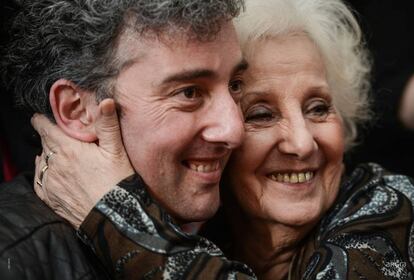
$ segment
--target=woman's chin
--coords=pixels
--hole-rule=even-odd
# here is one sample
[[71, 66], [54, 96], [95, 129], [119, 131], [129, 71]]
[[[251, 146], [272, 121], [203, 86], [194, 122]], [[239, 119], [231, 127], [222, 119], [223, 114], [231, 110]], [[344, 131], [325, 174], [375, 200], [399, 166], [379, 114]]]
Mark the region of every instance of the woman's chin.
[[313, 226], [318, 223], [324, 213], [323, 208], [316, 204], [311, 205], [298, 205], [294, 206], [282, 207], [285, 209], [280, 209], [280, 207], [276, 207], [269, 213], [269, 217], [273, 223], [278, 224], [282, 224], [286, 226], [293, 227]]

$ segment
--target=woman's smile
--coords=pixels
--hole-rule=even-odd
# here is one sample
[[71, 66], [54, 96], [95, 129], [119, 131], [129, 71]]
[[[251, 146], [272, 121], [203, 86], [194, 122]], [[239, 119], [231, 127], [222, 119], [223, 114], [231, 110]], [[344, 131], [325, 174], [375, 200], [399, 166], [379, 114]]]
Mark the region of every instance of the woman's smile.
[[307, 171], [303, 170], [305, 171], [295, 172], [274, 172], [266, 176], [273, 181], [280, 182], [278, 183], [295, 184], [309, 183], [311, 180], [314, 176], [315, 172], [311, 170]]
[[251, 67], [245, 72], [246, 86], [242, 102], [242, 109], [245, 119], [246, 137], [241, 147], [234, 151], [229, 163], [227, 175], [230, 179], [230, 185], [241, 209], [249, 213], [255, 219], [273, 224], [278, 223], [297, 227], [299, 223], [309, 230], [309, 225], [316, 223], [319, 219], [332, 204], [337, 194], [342, 170], [342, 158], [344, 150], [342, 119], [335, 110], [323, 60], [315, 44], [304, 34], [268, 38], [255, 44], [255, 51], [245, 54]]

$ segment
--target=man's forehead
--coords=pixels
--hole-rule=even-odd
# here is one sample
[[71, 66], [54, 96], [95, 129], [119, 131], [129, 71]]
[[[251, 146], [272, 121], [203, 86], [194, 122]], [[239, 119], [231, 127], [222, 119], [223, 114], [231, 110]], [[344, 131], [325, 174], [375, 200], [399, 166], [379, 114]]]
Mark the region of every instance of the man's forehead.
[[[229, 67], [236, 67], [240, 64], [246, 64], [242, 60], [240, 48], [237, 40], [237, 36], [219, 36], [213, 40], [205, 41], [191, 40], [187, 35], [182, 35], [172, 36], [170, 33], [163, 36], [150, 35], [145, 37], [134, 32], [128, 32], [122, 36], [119, 41], [117, 53], [117, 58], [121, 65], [121, 72], [136, 64], [144, 62], [152, 64], [159, 67], [160, 75], [163, 71], [168, 75], [175, 74], [170, 72], [175, 72], [179, 69], [182, 71], [213, 72], [218, 68], [214, 66], [214, 60], [217, 60], [217, 65], [221, 63], [225, 60], [230, 63]], [[212, 61], [206, 59], [206, 57], [213, 58]], [[222, 48], [225, 44], [227, 47]]]
[[[219, 78], [219, 76], [217, 72], [213, 70], [206, 68], [191, 68], [189, 69], [183, 69], [182, 71], [178, 71], [165, 76], [158, 85], [161, 86], [164, 84], [173, 83], [177, 83], [189, 81], [199, 79], [208, 78], [212, 79]], [[246, 61], [242, 57], [230, 70], [230, 76], [232, 76], [239, 72], [247, 69], [248, 65]]]

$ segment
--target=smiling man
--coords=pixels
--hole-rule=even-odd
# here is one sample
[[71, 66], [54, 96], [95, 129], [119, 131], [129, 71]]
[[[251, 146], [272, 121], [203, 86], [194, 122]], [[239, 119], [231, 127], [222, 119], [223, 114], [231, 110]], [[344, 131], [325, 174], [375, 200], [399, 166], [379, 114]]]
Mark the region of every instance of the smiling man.
[[[13, 26], [13, 38], [4, 60], [9, 87], [14, 89], [17, 101], [33, 111], [48, 115], [68, 136], [90, 144], [98, 141], [98, 122], [102, 112], [99, 102], [108, 97], [115, 99], [119, 111], [122, 137], [131, 165], [147, 185], [141, 191], [146, 192], [178, 222], [205, 221], [215, 213], [219, 205], [219, 183], [223, 169], [232, 150], [240, 144], [243, 136], [243, 126], [238, 104], [242, 83], [240, 75], [247, 66], [243, 60], [231, 19], [236, 16], [243, 4], [241, 0], [191, 0], [187, 1], [167, 0], [131, 0], [97, 1], [42, 0], [24, 2]], [[0, 272], [3, 279], [18, 279], [30, 275], [31, 279], [104, 279], [108, 274], [92, 256], [88, 248], [79, 242], [73, 230], [38, 199], [32, 189], [33, 176], [22, 176], [0, 188]], [[144, 248], [158, 252], [155, 245], [165, 244], [144, 238]], [[48, 151], [46, 162], [58, 159], [58, 154], [54, 155]], [[43, 178], [34, 178], [37, 187], [41, 188]], [[42, 170], [42, 177], [47, 172], [47, 164]], [[184, 272], [177, 268], [176, 278]], [[211, 245], [203, 244], [205, 253]], [[146, 274], [159, 273], [158, 268]], [[212, 253], [221, 256], [215, 248]], [[148, 269], [143, 262], [142, 270]], [[117, 182], [106, 182], [109, 186]]]
[[124, 144], [134, 169], [138, 171], [150, 187], [151, 194], [175, 217], [184, 221], [196, 221], [208, 219], [217, 211], [219, 200], [219, 191], [218, 186], [222, 171], [231, 151], [240, 144], [243, 132], [242, 119], [237, 103], [241, 93], [241, 72], [246, 66], [242, 59], [236, 35], [231, 22], [222, 23], [221, 29], [212, 41], [202, 42], [185, 38], [186, 34], [180, 34], [172, 38], [168, 35], [158, 40], [139, 40], [135, 38], [123, 41], [129, 46], [119, 45], [123, 53], [126, 49], [133, 58], [126, 68], [120, 73], [116, 80], [117, 90], [116, 98], [122, 110], [120, 121]]

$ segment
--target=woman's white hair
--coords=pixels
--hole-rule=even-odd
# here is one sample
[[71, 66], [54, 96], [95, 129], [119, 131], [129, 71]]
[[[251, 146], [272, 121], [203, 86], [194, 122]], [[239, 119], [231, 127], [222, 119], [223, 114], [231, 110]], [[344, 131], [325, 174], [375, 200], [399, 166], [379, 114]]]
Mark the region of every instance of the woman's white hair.
[[357, 134], [357, 125], [361, 124], [370, 119], [369, 100], [368, 96], [369, 86], [370, 61], [362, 37], [360, 28], [354, 16], [348, 7], [340, 0], [246, 0], [246, 10], [234, 21], [238, 32], [241, 45], [244, 51], [253, 46], [256, 41], [296, 33], [305, 33], [317, 46], [323, 58], [327, 71], [328, 81], [332, 90], [334, 104], [344, 121], [345, 139], [346, 150], [354, 145]]

